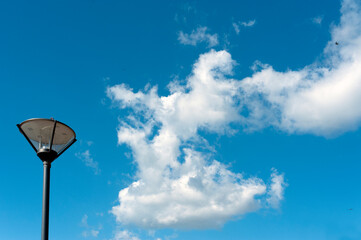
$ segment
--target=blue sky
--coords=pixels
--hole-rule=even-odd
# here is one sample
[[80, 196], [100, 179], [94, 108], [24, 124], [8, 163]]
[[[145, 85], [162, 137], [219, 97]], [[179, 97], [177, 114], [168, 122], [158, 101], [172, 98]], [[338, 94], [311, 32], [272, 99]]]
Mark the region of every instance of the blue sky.
[[357, 0], [331, 1], [168, 1], [92, 1], [4, 1], [0, 3], [0, 70], [3, 137], [1, 141], [0, 196], [0, 240], [39, 239], [41, 226], [42, 164], [15, 125], [33, 117], [54, 118], [71, 126], [77, 134], [78, 142], [51, 165], [50, 239], [153, 240], [190, 239], [279, 239], [352, 240], [361, 239], [361, 194], [358, 186], [360, 182], [361, 102], [361, 2]]

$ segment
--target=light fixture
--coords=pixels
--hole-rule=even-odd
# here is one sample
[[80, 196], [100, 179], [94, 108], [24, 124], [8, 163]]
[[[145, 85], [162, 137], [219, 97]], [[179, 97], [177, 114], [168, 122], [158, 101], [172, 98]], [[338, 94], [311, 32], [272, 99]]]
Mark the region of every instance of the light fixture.
[[35, 118], [24, 121], [17, 125], [20, 131], [30, 144], [37, 154], [37, 155], [43, 162], [44, 169], [43, 188], [43, 198], [42, 221], [42, 225], [41, 240], [48, 240], [49, 222], [49, 201], [50, 179], [50, 173], [51, 163], [57, 158], [75, 142], [76, 142], [76, 134], [70, 127], [60, 122], [53, 119]]

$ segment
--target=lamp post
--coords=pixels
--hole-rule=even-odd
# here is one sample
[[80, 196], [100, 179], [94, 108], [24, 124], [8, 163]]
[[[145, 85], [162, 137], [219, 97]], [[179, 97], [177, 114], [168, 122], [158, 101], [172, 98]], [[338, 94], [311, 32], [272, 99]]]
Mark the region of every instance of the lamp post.
[[76, 140], [76, 134], [70, 127], [60, 122], [53, 119], [36, 118], [25, 121], [17, 125], [20, 131], [25, 137], [37, 154], [38, 157], [43, 161], [43, 195], [42, 218], [42, 225], [41, 240], [48, 240], [49, 218], [49, 201], [50, 179], [50, 173], [51, 163], [73, 144]]

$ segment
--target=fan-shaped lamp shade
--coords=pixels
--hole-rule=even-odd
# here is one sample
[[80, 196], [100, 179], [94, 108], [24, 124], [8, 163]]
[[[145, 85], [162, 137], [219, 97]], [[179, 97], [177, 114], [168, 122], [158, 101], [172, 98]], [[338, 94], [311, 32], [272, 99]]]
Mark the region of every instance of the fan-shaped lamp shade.
[[20, 131], [25, 137], [36, 152], [39, 157], [42, 161], [48, 161], [52, 162], [64, 152], [68, 148], [76, 141], [76, 135], [74, 131], [68, 126], [58, 121], [51, 119], [37, 118], [33, 118], [25, 121], [17, 125]]

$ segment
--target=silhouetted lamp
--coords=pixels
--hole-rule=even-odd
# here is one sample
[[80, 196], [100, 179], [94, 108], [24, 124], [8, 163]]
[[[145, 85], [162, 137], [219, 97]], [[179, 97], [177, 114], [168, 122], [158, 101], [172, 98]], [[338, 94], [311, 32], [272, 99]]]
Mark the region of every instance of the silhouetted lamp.
[[20, 131], [25, 137], [37, 154], [37, 155], [43, 162], [44, 167], [43, 190], [43, 199], [42, 222], [42, 229], [41, 240], [48, 240], [49, 216], [49, 201], [50, 179], [50, 171], [51, 163], [73, 144], [76, 140], [76, 134], [70, 127], [60, 122], [53, 119], [36, 118], [25, 121], [17, 125]]

